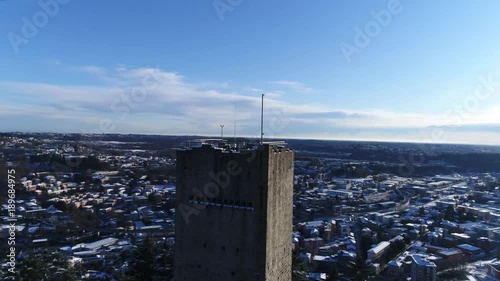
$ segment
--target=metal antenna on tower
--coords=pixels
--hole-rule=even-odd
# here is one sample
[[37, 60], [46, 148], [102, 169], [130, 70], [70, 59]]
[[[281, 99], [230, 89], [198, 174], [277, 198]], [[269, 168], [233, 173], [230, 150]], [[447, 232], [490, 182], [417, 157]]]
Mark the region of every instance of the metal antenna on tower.
[[237, 123], [236, 118], [236, 100], [234, 103], [234, 129], [233, 127], [234, 133], [233, 144], [235, 147], [235, 149], [237, 145], [236, 142], [236, 121]]
[[263, 135], [264, 137], [263, 126], [264, 110], [264, 94], [262, 94], [261, 111], [261, 138], [260, 142], [262, 145], [263, 141]]
[[223, 139], [223, 131], [224, 125], [220, 125], [221, 129], [221, 139]]

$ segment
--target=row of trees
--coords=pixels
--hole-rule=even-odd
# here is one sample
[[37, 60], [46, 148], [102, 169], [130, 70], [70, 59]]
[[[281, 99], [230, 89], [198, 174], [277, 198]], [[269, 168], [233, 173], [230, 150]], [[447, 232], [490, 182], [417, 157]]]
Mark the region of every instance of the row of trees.
[[173, 277], [173, 268], [174, 264], [173, 249], [168, 243], [155, 241], [148, 236], [142, 242], [137, 248], [130, 252], [122, 252], [120, 255], [119, 261], [128, 262], [129, 266], [129, 271], [126, 271], [125, 280], [130, 281], [140, 280], [143, 281], [150, 281], [171, 280]]
[[[90, 269], [100, 271], [105, 273], [109, 276], [114, 275], [123, 275], [119, 280], [132, 281], [150, 281], [171, 280], [173, 277], [173, 250], [170, 245], [164, 242], [159, 243], [154, 241], [151, 237], [147, 237], [136, 247], [134, 247], [130, 250], [125, 250], [113, 258], [100, 265], [91, 265], [85, 266], [80, 263], [70, 264], [67, 259], [67, 255], [61, 252], [51, 252], [47, 250], [32, 251], [22, 254], [18, 258], [16, 266], [15, 274], [0, 271], [0, 275], [6, 278], [2, 280], [23, 281], [73, 281], [82, 280], [82, 276]], [[124, 264], [128, 264], [128, 270], [121, 274], [116, 269]]]
[[4, 280], [27, 281], [36, 281], [40, 280], [47, 281], [72, 281], [81, 280], [83, 269], [79, 263], [74, 266], [70, 266], [65, 255], [59, 252], [40, 251], [38, 252], [31, 251], [22, 255], [21, 255], [16, 266], [15, 274], [8, 272], [3, 272]]

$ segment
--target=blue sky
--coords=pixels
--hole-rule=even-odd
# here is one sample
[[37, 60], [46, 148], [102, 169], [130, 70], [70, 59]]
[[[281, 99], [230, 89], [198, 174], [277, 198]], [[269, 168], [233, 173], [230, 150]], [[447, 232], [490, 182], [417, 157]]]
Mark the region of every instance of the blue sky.
[[405, 0], [373, 1], [271, 1], [252, 0], [180, 1], [86, 1], [64, 0], [20, 1], [0, 0], [0, 25], [3, 36], [0, 42], [0, 131], [31, 131], [219, 135], [219, 124], [225, 124], [226, 135], [233, 134], [236, 119], [237, 135], [259, 137], [260, 93], [266, 94], [265, 132], [268, 138], [304, 138], [500, 144], [500, 21], [497, 16], [500, 6], [498, 1], [428, 1]]

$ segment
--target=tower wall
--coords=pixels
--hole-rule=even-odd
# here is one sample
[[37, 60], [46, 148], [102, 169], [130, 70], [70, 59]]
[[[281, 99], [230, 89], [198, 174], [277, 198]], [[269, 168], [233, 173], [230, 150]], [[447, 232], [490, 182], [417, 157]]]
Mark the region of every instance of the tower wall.
[[281, 152], [268, 145], [261, 145], [258, 149], [235, 152], [224, 151], [204, 144], [200, 148], [178, 151], [177, 156], [176, 222], [175, 241], [175, 280], [291, 280], [291, 246], [293, 179], [293, 151], [281, 147]]

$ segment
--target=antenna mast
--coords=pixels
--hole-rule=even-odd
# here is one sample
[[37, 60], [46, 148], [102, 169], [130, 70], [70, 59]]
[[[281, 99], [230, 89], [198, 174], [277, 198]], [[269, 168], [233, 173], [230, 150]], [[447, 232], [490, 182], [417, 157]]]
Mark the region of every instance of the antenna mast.
[[263, 137], [264, 135], [263, 128], [263, 123], [264, 113], [263, 115], [264, 109], [264, 94], [262, 94], [261, 111], [261, 138], [260, 142], [262, 145], [263, 141]]
[[236, 100], [234, 103], [234, 135], [233, 144], [235, 148], [237, 147], [236, 140], [236, 127], [237, 123], [236, 118]]

